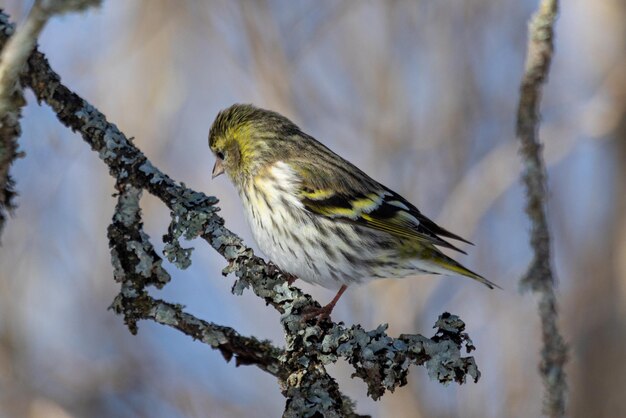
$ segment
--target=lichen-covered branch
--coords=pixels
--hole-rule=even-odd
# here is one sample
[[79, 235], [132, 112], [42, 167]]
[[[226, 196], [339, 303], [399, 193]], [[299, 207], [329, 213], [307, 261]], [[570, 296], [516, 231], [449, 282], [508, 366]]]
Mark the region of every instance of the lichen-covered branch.
[[[223, 219], [218, 215], [217, 199], [189, 189], [173, 180], [153, 165], [134, 144], [95, 108], [63, 85], [42, 54], [35, 50], [28, 60], [28, 71], [21, 76], [23, 84], [31, 88], [38, 100], [50, 106], [64, 125], [79, 133], [104, 162], [117, 183], [120, 194], [109, 237], [116, 280], [121, 283], [122, 290], [113, 304], [113, 309], [124, 316], [131, 330], [135, 332], [137, 320], [148, 319], [173, 327], [222, 351], [227, 357], [234, 355], [240, 363], [253, 364], [277, 377], [283, 393], [287, 399], [284, 413], [286, 417], [317, 416], [334, 417], [355, 416], [353, 403], [341, 393], [336, 382], [326, 371], [325, 366], [343, 356], [355, 369], [355, 376], [367, 382], [369, 395], [376, 399], [389, 390], [405, 385], [409, 365], [424, 365], [432, 378], [442, 383], [455, 382], [463, 383], [468, 375], [475, 382], [480, 375], [472, 357], [462, 357], [462, 348], [469, 352], [474, 349], [461, 321], [453, 315], [444, 314], [437, 323], [438, 332], [431, 338], [415, 335], [387, 336], [384, 325], [372, 331], [364, 331], [360, 326], [346, 327], [326, 319], [320, 322], [306, 321], [302, 314], [320, 305], [299, 289], [287, 285], [285, 274], [253, 253], [240, 238], [225, 227]], [[228, 264], [222, 274], [234, 273], [237, 277], [232, 292], [240, 295], [247, 287], [279, 312], [287, 345], [283, 351], [268, 343], [238, 335], [234, 330], [202, 321], [183, 312], [181, 306], [150, 298], [145, 291], [146, 286], [164, 286], [169, 280], [169, 276], [141, 227], [139, 200], [141, 190], [146, 190], [161, 200], [171, 210], [171, 222], [165, 237], [165, 256], [181, 269], [189, 266], [191, 249], [182, 247], [179, 240], [201, 237], [224, 257]]]
[[328, 330], [318, 348], [325, 357], [321, 360], [325, 363], [333, 362], [339, 357], [344, 357], [356, 370], [354, 376], [362, 379], [368, 386], [368, 395], [377, 400], [388, 390], [393, 392], [396, 387], [405, 385], [409, 366], [427, 364], [430, 378], [444, 384], [452, 382], [463, 383], [468, 375], [476, 382], [479, 378], [480, 374], [472, 357], [462, 358], [459, 348], [465, 346], [468, 353], [474, 349], [471, 339], [464, 331], [466, 325], [456, 316], [445, 312], [439, 318], [435, 325], [437, 332], [431, 339], [418, 335], [401, 335], [397, 338], [391, 338], [385, 333], [387, 326], [383, 325], [372, 331], [365, 331], [358, 324], [346, 329], [339, 324]]
[[534, 257], [525, 276], [521, 280], [522, 287], [531, 289], [540, 294], [539, 309], [542, 325], [543, 348], [540, 369], [546, 389], [544, 411], [550, 417], [560, 417], [564, 415], [565, 407], [566, 380], [564, 368], [567, 358], [567, 349], [558, 327], [558, 314], [555, 290], [555, 278], [553, 274], [549, 231], [546, 213], [547, 192], [546, 171], [541, 154], [542, 147], [538, 135], [540, 120], [539, 110], [542, 88], [548, 76], [554, 48], [554, 25], [558, 10], [558, 0], [541, 0], [537, 11], [530, 22], [528, 48], [524, 75], [521, 83], [517, 122], [517, 134], [521, 143], [521, 153], [524, 165], [523, 180], [526, 187], [527, 203], [526, 210], [531, 222], [531, 233], [530, 242], [534, 253]]
[[110, 308], [123, 316], [132, 333], [137, 333], [137, 321], [150, 319], [158, 323], [172, 327], [220, 351], [228, 362], [235, 356], [236, 366], [253, 364], [278, 377], [282, 377], [282, 367], [278, 360], [283, 351], [266, 342], [261, 342], [254, 338], [243, 337], [231, 328], [203, 321], [183, 311], [181, 306], [153, 298], [146, 292], [146, 286], [152, 285], [160, 288], [170, 281], [170, 276], [162, 266], [162, 259], [158, 256], [143, 229], [139, 204], [141, 190], [123, 182], [118, 182], [117, 187], [119, 193], [118, 200], [112, 222], [108, 229], [108, 233], [115, 279], [121, 283], [121, 291]]

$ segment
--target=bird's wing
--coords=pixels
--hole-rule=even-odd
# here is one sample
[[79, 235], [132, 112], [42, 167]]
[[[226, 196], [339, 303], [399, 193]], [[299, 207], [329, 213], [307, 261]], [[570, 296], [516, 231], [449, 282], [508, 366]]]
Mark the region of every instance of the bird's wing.
[[299, 180], [298, 196], [304, 207], [311, 213], [335, 220], [352, 223], [388, 233], [398, 237], [411, 239], [464, 252], [441, 237], [454, 239], [471, 244], [470, 242], [444, 229], [425, 216], [413, 205], [401, 196], [375, 181], [343, 159], [343, 164], [331, 165], [316, 163], [315, 167], [300, 163], [295, 165]]

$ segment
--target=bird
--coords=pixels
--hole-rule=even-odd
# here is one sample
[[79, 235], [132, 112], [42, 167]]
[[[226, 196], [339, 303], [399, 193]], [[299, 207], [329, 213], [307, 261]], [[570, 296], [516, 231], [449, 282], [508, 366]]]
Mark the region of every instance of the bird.
[[472, 243], [436, 224], [405, 198], [383, 185], [306, 133], [284, 115], [249, 104], [234, 104], [218, 113], [209, 131], [209, 146], [216, 159], [212, 173], [212, 179], [226, 173], [237, 190], [254, 239], [263, 253], [291, 279], [296, 278], [339, 291], [326, 306], [307, 313], [306, 317], [328, 318], [347, 287], [380, 278], [401, 278], [422, 273], [459, 275], [471, 278], [492, 289], [499, 286], [465, 267], [442, 252], [440, 247], [466, 253], [451, 242]]

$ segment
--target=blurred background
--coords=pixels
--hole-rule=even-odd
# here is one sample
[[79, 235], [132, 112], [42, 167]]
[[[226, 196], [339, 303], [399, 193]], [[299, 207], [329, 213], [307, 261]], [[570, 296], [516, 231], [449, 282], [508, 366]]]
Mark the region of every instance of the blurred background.
[[[447, 310], [461, 316], [478, 349], [474, 354], [483, 376], [477, 384], [442, 386], [429, 380], [424, 368], [413, 368], [407, 385], [375, 402], [365, 396], [366, 385], [350, 378], [351, 368], [341, 363], [330, 368], [344, 392], [357, 401], [357, 411], [380, 417], [532, 417], [541, 415], [542, 385], [537, 371], [541, 339], [535, 296], [518, 293], [518, 282], [531, 258], [514, 128], [519, 85], [526, 48], [527, 23], [537, 0], [404, 1], [185, 1], [147, 0], [130, 2], [106, 1], [101, 9], [52, 19], [40, 38], [40, 48], [67, 85], [106, 114], [161, 169], [194, 189], [217, 196], [228, 226], [255, 248], [235, 191], [225, 177], [209, 180], [213, 160], [207, 145], [207, 132], [217, 112], [235, 102], [249, 102], [287, 114], [302, 128], [420, 207], [425, 214], [477, 244], [457, 259], [505, 288], [492, 292], [468, 279], [429, 276], [381, 281], [349, 290], [333, 314], [334, 319], [370, 328], [389, 322], [390, 332], [431, 334], [436, 316]], [[0, 417], [221, 417], [280, 416], [285, 402], [274, 379], [257, 368], [226, 364], [219, 353], [176, 332], [152, 323], [141, 323], [138, 336], [132, 336], [108, 307], [119, 288], [113, 280], [106, 231], [114, 208], [113, 181], [95, 153], [29, 93], [20, 145], [27, 155], [12, 170], [20, 195], [15, 216], [7, 223], [0, 250]], [[556, 28], [556, 55], [542, 105], [542, 136], [549, 173], [549, 212], [559, 287], [562, 331], [570, 347], [568, 412], [571, 417], [626, 417], [626, 221], [626, 4], [623, 0], [565, 1]], [[204, 319], [235, 327], [239, 332], [283, 343], [278, 314], [249, 292], [239, 298], [229, 293], [232, 279], [220, 276], [225, 261], [202, 241], [196, 241], [192, 267], [183, 272], [167, 266], [174, 279], [159, 295]], [[157, 248], [169, 222], [169, 212], [148, 194], [142, 199], [146, 228]], [[4, 0], [2, 5], [15, 21], [22, 21], [32, 1]], [[334, 292], [296, 282], [325, 304]]]

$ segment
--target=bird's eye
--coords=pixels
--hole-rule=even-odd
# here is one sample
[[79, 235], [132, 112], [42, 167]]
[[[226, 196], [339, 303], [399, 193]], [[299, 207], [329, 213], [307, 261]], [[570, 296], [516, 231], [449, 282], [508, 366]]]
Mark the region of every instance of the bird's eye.
[[216, 153], [217, 157], [221, 160], [224, 160], [225, 157], [223, 152], [219, 151]]

